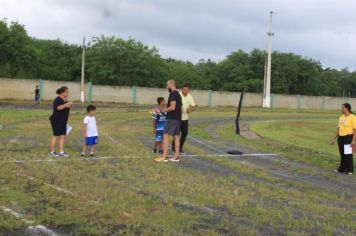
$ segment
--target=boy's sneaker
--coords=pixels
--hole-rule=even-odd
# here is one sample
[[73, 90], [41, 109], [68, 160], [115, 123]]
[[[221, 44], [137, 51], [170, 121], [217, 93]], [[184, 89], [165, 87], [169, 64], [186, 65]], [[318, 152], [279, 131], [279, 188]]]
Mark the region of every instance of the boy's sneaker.
[[153, 149], [152, 152], [154, 154], [158, 153], [157, 152], [157, 149]]
[[163, 154], [163, 150], [159, 150], [159, 154]]
[[90, 157], [95, 157], [95, 155], [92, 151], [90, 154]]
[[174, 158], [170, 158], [169, 161], [174, 162], [180, 162], [180, 158], [178, 157]]
[[60, 152], [59, 155], [61, 157], [67, 158], [70, 156], [64, 152]]
[[85, 152], [81, 152], [81, 156], [83, 157], [87, 154]]
[[58, 153], [54, 152], [50, 152], [49, 156], [50, 155], [52, 157], [58, 157], [60, 155]]

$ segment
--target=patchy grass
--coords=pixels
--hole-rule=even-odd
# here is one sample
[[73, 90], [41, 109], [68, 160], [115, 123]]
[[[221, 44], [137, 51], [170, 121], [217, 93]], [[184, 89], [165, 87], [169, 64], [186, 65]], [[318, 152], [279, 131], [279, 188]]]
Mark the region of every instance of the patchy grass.
[[[71, 158], [49, 163], [13, 163], [14, 160], [48, 159], [48, 147], [51, 131], [48, 120], [50, 110], [44, 108], [31, 110], [5, 109], [0, 111], [0, 122], [3, 126], [0, 132], [0, 206], [5, 206], [23, 214], [27, 219], [46, 226], [56, 232], [68, 235], [114, 235], [118, 234], [135, 235], [210, 235], [311, 234], [328, 235], [343, 232], [350, 235], [356, 232], [354, 224], [356, 201], [337, 194], [312, 188], [308, 185], [292, 183], [275, 178], [265, 171], [241, 164], [232, 159], [208, 157], [202, 149], [187, 143], [187, 151], [203, 156], [197, 158], [198, 163], [212, 163], [225, 172], [225, 174], [197, 168], [184, 158], [182, 163], [155, 163], [148, 147], [140, 141], [142, 137], [151, 137], [151, 121], [148, 107], [131, 107], [106, 104], [102, 109], [99, 105], [97, 119], [102, 121], [99, 125], [100, 139], [97, 149], [98, 156], [115, 158], [96, 161], [84, 161], [79, 155], [82, 142], [81, 132], [84, 110], [82, 106], [74, 107], [69, 123], [74, 127], [66, 142], [67, 152], [71, 153]], [[220, 108], [218, 109], [204, 109], [193, 114], [192, 119], [206, 119], [205, 123], [193, 125], [190, 133], [208, 141], [213, 135], [204, 129], [210, 122], [234, 116], [233, 108]], [[258, 109], [251, 109], [246, 112], [252, 119], [296, 118], [305, 116], [305, 113], [292, 114], [286, 110], [270, 112]], [[18, 232], [26, 228], [25, 223], [0, 211], [0, 233]], [[218, 134], [228, 139], [235, 139], [226, 131], [233, 127], [223, 125], [218, 128]], [[311, 118], [317, 118], [326, 114], [308, 112]], [[300, 150], [309, 148], [299, 145]], [[252, 178], [239, 178], [245, 176]]]

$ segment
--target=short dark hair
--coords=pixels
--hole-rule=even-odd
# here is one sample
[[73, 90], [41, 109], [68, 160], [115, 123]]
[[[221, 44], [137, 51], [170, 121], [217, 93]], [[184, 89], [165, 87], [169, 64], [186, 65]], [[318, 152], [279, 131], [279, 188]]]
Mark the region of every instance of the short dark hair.
[[189, 85], [187, 84], [185, 84], [181, 87], [184, 88], [189, 88]]
[[160, 104], [161, 104], [162, 101], [163, 103], [164, 97], [158, 97], [157, 99], [157, 103]]
[[96, 109], [97, 108], [93, 105], [88, 105], [87, 108], [86, 108], [88, 113], [91, 111], [95, 111]]
[[56, 94], [60, 95], [61, 94], [67, 90], [68, 90], [68, 87], [64, 86], [60, 87], [58, 90], [57, 88]]
[[351, 106], [349, 103], [346, 103], [342, 104], [350, 113], [352, 113]]

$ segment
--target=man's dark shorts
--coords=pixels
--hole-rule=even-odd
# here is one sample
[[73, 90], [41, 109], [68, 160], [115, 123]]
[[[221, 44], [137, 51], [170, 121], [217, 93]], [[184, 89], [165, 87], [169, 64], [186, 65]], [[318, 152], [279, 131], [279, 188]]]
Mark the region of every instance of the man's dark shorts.
[[167, 134], [173, 136], [178, 136], [180, 135], [181, 121], [177, 120], [169, 120], [169, 118], [166, 122], [165, 128], [164, 130], [164, 134]]

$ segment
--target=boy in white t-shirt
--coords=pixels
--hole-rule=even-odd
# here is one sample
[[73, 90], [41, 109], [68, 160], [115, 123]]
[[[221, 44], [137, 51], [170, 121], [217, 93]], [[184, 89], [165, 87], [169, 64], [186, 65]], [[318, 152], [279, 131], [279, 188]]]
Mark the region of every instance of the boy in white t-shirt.
[[90, 156], [93, 157], [94, 155], [94, 148], [97, 143], [98, 145], [98, 131], [95, 117], [94, 116], [96, 113], [96, 107], [93, 105], [88, 105], [87, 108], [87, 115], [84, 119], [84, 130], [83, 134], [85, 138], [85, 143], [84, 143], [82, 151], [81, 156], [85, 156], [86, 154], [87, 147], [90, 147]]

